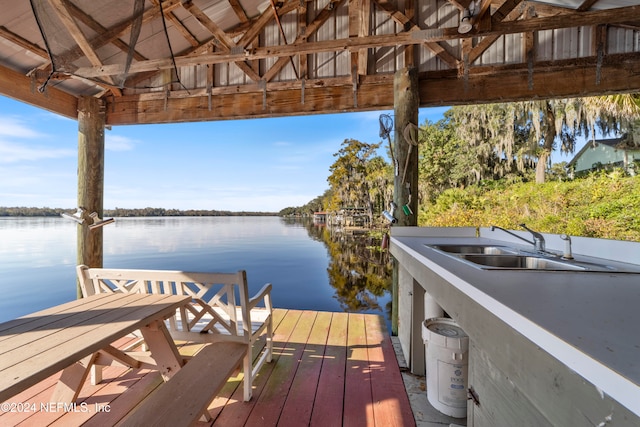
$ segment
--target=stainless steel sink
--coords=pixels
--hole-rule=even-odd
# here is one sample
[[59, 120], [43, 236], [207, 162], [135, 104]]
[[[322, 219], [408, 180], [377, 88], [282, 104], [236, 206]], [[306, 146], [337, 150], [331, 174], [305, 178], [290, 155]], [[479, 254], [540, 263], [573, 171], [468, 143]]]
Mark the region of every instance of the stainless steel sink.
[[588, 261], [584, 260], [566, 259], [552, 253], [536, 253], [532, 251], [520, 250], [514, 247], [490, 244], [440, 244], [427, 246], [452, 257], [484, 269], [499, 270], [527, 270], [605, 272], [616, 273], [640, 273], [640, 266], [626, 264], [614, 262], [602, 263]]
[[503, 255], [490, 255], [484, 254], [480, 255], [470, 254], [465, 254], [460, 256], [460, 258], [469, 262], [483, 266], [483, 268], [502, 269], [542, 270], [550, 270], [561, 271], [565, 270], [572, 271], [583, 271], [587, 269], [582, 266], [547, 258], [527, 255], [519, 255], [515, 254]]
[[493, 245], [462, 245], [453, 244], [449, 245], [430, 245], [434, 249], [453, 254], [494, 254], [492, 255], [501, 254], [513, 254], [518, 253], [516, 249], [505, 246]]

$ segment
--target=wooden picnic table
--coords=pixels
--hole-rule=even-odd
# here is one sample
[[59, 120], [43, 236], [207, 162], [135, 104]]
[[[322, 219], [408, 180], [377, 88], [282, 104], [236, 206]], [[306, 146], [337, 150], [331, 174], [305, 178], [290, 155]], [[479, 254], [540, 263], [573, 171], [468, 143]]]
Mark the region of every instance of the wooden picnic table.
[[0, 324], [0, 402], [4, 402], [20, 392], [58, 372], [63, 369], [51, 401], [69, 403], [75, 401], [92, 365], [100, 358], [109, 358], [133, 367], [140, 367], [142, 362], [111, 345], [114, 341], [137, 330], [141, 331], [157, 368], [166, 380], [181, 368], [183, 361], [163, 321], [175, 314], [177, 309], [190, 302], [191, 297], [179, 295], [103, 293], [60, 305]]

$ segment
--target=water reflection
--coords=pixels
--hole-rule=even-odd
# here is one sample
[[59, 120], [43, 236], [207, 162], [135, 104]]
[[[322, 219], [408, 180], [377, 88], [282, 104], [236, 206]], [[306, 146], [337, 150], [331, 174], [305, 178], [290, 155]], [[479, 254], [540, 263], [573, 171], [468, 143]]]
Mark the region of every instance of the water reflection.
[[[273, 283], [272, 297], [275, 307], [302, 310], [361, 312], [384, 315], [389, 325], [390, 301], [390, 270], [388, 253], [379, 251], [379, 239], [365, 235], [349, 234], [343, 230], [314, 226], [312, 222], [284, 220], [278, 217], [192, 217], [166, 218], [117, 218], [116, 223], [104, 228], [104, 266], [110, 268], [160, 269], [192, 271], [236, 271], [242, 268], [248, 272], [249, 290], [252, 295], [266, 283]], [[0, 301], [0, 322], [71, 300], [76, 299], [76, 224], [63, 218], [0, 218], [0, 291], [4, 297]]]
[[310, 219], [282, 219], [285, 224], [305, 227], [311, 239], [323, 242], [329, 253], [329, 262], [327, 270], [330, 287], [335, 288], [335, 297], [339, 303], [342, 310], [349, 312], [373, 312], [386, 313], [385, 317], [388, 323], [391, 316], [391, 285], [392, 269], [389, 252], [381, 249], [381, 241], [382, 237], [363, 229], [346, 229], [338, 227], [330, 227], [323, 224], [316, 224]]

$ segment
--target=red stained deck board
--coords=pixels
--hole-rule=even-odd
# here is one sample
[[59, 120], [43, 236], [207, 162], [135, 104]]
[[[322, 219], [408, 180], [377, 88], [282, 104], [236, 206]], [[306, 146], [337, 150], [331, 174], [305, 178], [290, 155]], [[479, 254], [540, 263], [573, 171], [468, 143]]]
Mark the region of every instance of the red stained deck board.
[[375, 425], [382, 427], [406, 427], [416, 425], [403, 382], [393, 347], [389, 336], [385, 333], [386, 327], [380, 317], [367, 316], [365, 321], [367, 332], [367, 345], [370, 368], [371, 385]]
[[[214, 423], [199, 422], [198, 426], [257, 427], [306, 425], [327, 427], [352, 426], [416, 426], [413, 417], [393, 348], [381, 317], [373, 315], [303, 311], [278, 309], [274, 313], [274, 361], [264, 366], [254, 382], [253, 399], [249, 402], [242, 402], [242, 374], [232, 377], [220, 394], [208, 408]], [[104, 368], [104, 381], [98, 385], [85, 384], [78, 401], [91, 405], [108, 403], [111, 409], [110, 413], [0, 414], [0, 426], [53, 424], [62, 426], [87, 425], [114, 425], [162, 382], [157, 372], [139, 369], [128, 369], [115, 366]], [[23, 401], [39, 403], [48, 401], [58, 376], [57, 374], [12, 398], [13, 402]], [[189, 353], [194, 349], [183, 348]]]
[[322, 366], [324, 360], [327, 341], [332, 315], [327, 312], [319, 312], [313, 325], [307, 342], [304, 348], [301, 360], [300, 360], [284, 406], [278, 422], [278, 427], [296, 427], [309, 424], [312, 412]]
[[298, 367], [303, 355], [304, 349], [318, 312], [304, 311], [301, 315], [290, 336], [286, 343], [274, 342], [274, 348], [281, 345], [280, 355], [263, 391], [260, 395], [246, 425], [253, 425], [272, 426], [277, 425], [286, 398], [289, 392]]
[[347, 349], [346, 351], [347, 338], [348, 316], [344, 314], [334, 313], [332, 319], [320, 375], [310, 425], [320, 427], [341, 427], [344, 397], [344, 383]]
[[[274, 334], [273, 361], [265, 366], [258, 374], [254, 382], [253, 396], [250, 402], [243, 402], [242, 392], [241, 388], [237, 389], [230, 399], [231, 403], [224, 407], [219, 415], [214, 421], [213, 425], [223, 427], [242, 426], [247, 425], [247, 420], [253, 411], [274, 369], [280, 362], [280, 358], [282, 354], [286, 349], [286, 345], [303, 312], [296, 310], [277, 310], [274, 314]], [[215, 398], [213, 404], [215, 405], [219, 404], [219, 399]], [[285, 313], [282, 318], [276, 319], [281, 313]]]
[[363, 426], [375, 426], [373, 410], [370, 371], [370, 366], [368, 358], [366, 330], [364, 316], [360, 314], [349, 314], [347, 349], [347, 358], [345, 378], [345, 391], [344, 402], [343, 425], [352, 427]]

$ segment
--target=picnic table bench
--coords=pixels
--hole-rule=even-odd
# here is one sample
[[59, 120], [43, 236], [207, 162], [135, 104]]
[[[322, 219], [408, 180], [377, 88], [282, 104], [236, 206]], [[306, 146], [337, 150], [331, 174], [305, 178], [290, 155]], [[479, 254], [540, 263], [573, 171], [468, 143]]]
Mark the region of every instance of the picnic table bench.
[[247, 350], [247, 346], [240, 343], [221, 342], [207, 345], [192, 358], [167, 382], [163, 384], [144, 400], [140, 404], [132, 413], [117, 425], [123, 427], [135, 427], [145, 425], [154, 426], [165, 425], [174, 427], [189, 426], [196, 422], [203, 414], [208, 421], [207, 407], [222, 388], [227, 380], [242, 362]]
[[[246, 348], [242, 364], [244, 389], [244, 401], [250, 401], [252, 394], [252, 385], [255, 377], [263, 365], [272, 360], [272, 342], [273, 328], [272, 323], [271, 284], [264, 285], [254, 296], [250, 297], [246, 274], [244, 270], [231, 273], [209, 272], [192, 272], [161, 270], [90, 268], [84, 265], [78, 265], [77, 272], [83, 295], [88, 296], [104, 293], [171, 295], [187, 296], [191, 299], [187, 304], [181, 305], [167, 321], [168, 330], [174, 340], [180, 340], [204, 343], [230, 342], [243, 344]], [[259, 349], [257, 357], [253, 358], [254, 345], [260, 340], [265, 341], [263, 346], [255, 346]], [[99, 380], [99, 374], [94, 374]]]

